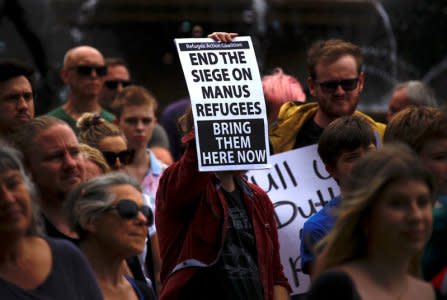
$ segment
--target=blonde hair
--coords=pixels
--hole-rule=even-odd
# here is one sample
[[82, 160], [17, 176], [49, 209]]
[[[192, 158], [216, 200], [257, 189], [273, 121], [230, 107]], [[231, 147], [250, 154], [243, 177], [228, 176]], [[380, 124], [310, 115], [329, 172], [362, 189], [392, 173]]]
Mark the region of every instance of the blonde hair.
[[111, 170], [105, 159], [103, 155], [99, 150], [88, 145], [83, 143], [79, 143], [79, 148], [84, 158], [89, 160], [96, 164], [101, 170], [103, 174], [109, 173]]
[[[411, 149], [403, 144], [386, 145], [381, 149], [370, 152], [356, 163], [351, 172], [337, 215], [336, 223], [331, 232], [317, 245], [317, 249], [322, 250], [316, 261], [315, 276], [332, 268], [357, 259], [368, 257], [368, 241], [365, 231], [365, 226], [369, 221], [371, 209], [376, 205], [384, 190], [390, 184], [402, 180], [409, 180], [413, 179], [424, 182], [429, 188], [432, 198], [435, 190], [433, 179], [430, 173]], [[408, 273], [418, 276], [420, 272], [419, 258], [420, 252], [411, 259]]]
[[107, 137], [121, 136], [125, 140], [126, 140], [125, 136], [121, 130], [115, 125], [109, 122], [102, 118], [99, 114], [95, 113], [84, 113], [77, 122], [77, 126], [79, 129], [79, 135], [78, 133], [79, 142], [86, 144], [94, 148], [99, 149], [99, 145], [102, 140]]

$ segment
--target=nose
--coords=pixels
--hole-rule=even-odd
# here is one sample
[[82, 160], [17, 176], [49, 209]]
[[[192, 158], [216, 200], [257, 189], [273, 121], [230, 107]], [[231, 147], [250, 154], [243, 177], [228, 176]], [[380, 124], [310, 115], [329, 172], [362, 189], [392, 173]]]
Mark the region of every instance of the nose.
[[341, 95], [345, 93], [345, 91], [342, 87], [341, 84], [338, 84], [336, 89], [334, 93], [334, 94]]
[[146, 226], [150, 225], [149, 224], [148, 222], [149, 222], [148, 218], [140, 211], [139, 211], [136, 217], [136, 219], [139, 225], [140, 224]]
[[117, 90], [116, 88], [117, 92], [118, 93], [122, 92], [123, 88], [123, 85], [120, 81], [117, 85]]
[[143, 122], [142, 120], [138, 120], [136, 127], [136, 128], [140, 130], [144, 129], [144, 127], [145, 127]]
[[99, 77], [96, 70], [93, 68], [92, 69], [92, 70], [90, 74], [91, 77], [95, 78]]
[[114, 168], [116, 170], [120, 170], [122, 167], [123, 166], [118, 156], [115, 161]]
[[17, 109], [20, 110], [27, 109], [28, 107], [28, 102], [24, 95], [22, 95], [18, 98], [17, 103]]
[[137, 217], [137, 219], [143, 221], [145, 223], [149, 222], [148, 221], [148, 220], [144, 214], [140, 211], [139, 210]]
[[69, 168], [73, 168], [76, 167], [78, 162], [77, 161], [70, 153], [66, 153], [64, 157], [64, 165]]
[[419, 206], [417, 202], [417, 200], [413, 201], [412, 201], [409, 207], [409, 216], [410, 220], [417, 221], [421, 219], [423, 215], [423, 212], [424, 208]]

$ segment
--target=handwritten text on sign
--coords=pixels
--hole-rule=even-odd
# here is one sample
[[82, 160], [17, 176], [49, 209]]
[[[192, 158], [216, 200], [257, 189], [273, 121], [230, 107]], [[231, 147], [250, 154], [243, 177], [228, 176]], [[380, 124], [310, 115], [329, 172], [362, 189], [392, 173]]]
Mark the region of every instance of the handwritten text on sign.
[[191, 100], [196, 132], [199, 166], [200, 171], [212, 171], [258, 169], [268, 167], [269, 156], [266, 113], [261, 81], [252, 44], [250, 37], [240, 37], [229, 43], [214, 42], [209, 39], [175, 39]]
[[272, 169], [251, 171], [246, 174], [249, 180], [258, 185], [266, 191], [273, 203], [275, 210], [275, 215], [278, 225], [278, 231], [280, 246], [281, 261], [286, 275], [293, 290], [293, 294], [305, 293], [309, 287], [309, 277], [301, 272], [300, 253], [300, 233], [305, 221], [319, 210], [330, 200], [339, 194], [339, 187], [326, 171], [317, 153], [317, 145], [307, 147], [271, 156]]

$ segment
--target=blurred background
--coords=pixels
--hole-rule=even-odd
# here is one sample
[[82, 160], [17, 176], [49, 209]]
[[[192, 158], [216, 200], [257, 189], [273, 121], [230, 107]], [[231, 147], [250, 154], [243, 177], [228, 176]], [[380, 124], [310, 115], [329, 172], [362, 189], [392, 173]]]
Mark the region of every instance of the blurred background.
[[163, 107], [171, 102], [188, 95], [173, 39], [183, 37], [202, 37], [214, 31], [236, 32], [252, 37], [254, 44], [261, 75], [269, 73], [278, 66], [296, 77], [305, 85], [306, 75], [306, 50], [314, 40], [334, 37], [349, 40], [361, 46], [365, 55], [366, 86], [361, 101], [360, 110], [379, 115], [385, 112], [392, 88], [395, 83], [417, 78], [426, 82], [437, 92], [439, 104], [447, 104], [447, 90], [444, 86], [447, 79], [447, 44], [444, 40], [447, 29], [447, 0], [386, 0], [382, 1], [366, 0], [170, 0], [0, 0], [0, 57], [14, 57], [33, 65], [39, 72], [38, 111], [42, 113], [61, 103], [64, 93], [58, 73], [67, 49], [80, 44], [89, 44], [99, 49], [106, 57], [119, 56], [127, 61], [135, 81], [150, 89]]

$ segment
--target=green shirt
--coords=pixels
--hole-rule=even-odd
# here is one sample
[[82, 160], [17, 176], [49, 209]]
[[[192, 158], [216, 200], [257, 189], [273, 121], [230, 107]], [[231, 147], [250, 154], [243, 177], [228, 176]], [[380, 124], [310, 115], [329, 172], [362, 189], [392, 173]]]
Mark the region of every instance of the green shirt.
[[[79, 130], [76, 126], [76, 122], [78, 121], [74, 119], [63, 110], [62, 106], [59, 107], [47, 113], [47, 115], [49, 115], [55, 117], [64, 121], [72, 128], [76, 135], [78, 135], [79, 131]], [[115, 120], [115, 116], [109, 112], [103, 109], [101, 109], [100, 116], [107, 121], [112, 122]]]

